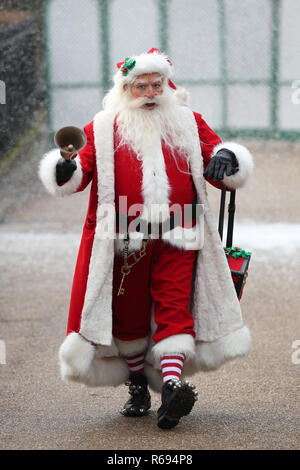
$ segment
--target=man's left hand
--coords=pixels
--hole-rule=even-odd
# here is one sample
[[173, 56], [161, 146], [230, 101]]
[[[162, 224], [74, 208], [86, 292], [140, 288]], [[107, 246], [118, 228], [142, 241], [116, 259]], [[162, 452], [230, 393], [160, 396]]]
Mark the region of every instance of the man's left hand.
[[230, 176], [238, 171], [238, 162], [234, 153], [226, 148], [222, 148], [211, 159], [203, 175], [204, 177], [212, 179], [215, 182], [217, 182], [224, 179], [224, 175]]

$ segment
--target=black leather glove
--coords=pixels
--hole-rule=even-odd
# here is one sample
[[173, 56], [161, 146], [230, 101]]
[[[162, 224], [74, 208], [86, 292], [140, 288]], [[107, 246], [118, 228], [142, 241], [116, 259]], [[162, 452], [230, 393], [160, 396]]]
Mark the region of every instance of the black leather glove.
[[66, 160], [62, 157], [58, 162], [56, 166], [56, 180], [58, 185], [60, 185], [68, 181], [72, 176], [77, 167], [76, 161], [72, 160]]
[[203, 176], [211, 179], [215, 182], [217, 182], [224, 179], [225, 172], [228, 177], [238, 171], [238, 162], [234, 153], [226, 148], [221, 148], [211, 159], [207, 166]]

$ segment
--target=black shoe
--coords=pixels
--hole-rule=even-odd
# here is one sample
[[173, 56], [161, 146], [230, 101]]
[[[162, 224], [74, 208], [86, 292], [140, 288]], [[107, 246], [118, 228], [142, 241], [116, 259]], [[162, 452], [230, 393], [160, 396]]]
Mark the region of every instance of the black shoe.
[[182, 383], [181, 381], [170, 380], [163, 385], [162, 390], [162, 404], [158, 410], [158, 427], [165, 429], [170, 429], [177, 425], [181, 417], [190, 414], [196, 400], [198, 399], [197, 394], [194, 390], [196, 386], [190, 385], [186, 381]]
[[138, 417], [146, 415], [151, 406], [151, 397], [148, 388], [148, 382], [146, 376], [143, 374], [131, 374], [128, 381], [129, 382], [124, 383], [129, 386], [129, 393], [131, 397], [125, 404], [123, 409], [121, 410], [121, 414], [125, 416]]

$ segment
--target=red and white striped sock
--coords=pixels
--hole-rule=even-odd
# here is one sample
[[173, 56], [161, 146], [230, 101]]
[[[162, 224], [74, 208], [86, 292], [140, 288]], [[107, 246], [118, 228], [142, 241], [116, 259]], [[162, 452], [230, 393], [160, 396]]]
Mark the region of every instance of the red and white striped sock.
[[160, 360], [161, 362], [161, 366], [163, 377], [163, 383], [167, 382], [167, 381], [172, 379], [175, 380], [180, 380], [180, 378], [185, 358], [184, 354], [177, 353], [173, 353], [171, 354], [162, 356]]
[[123, 356], [123, 357], [127, 364], [131, 374], [136, 374], [143, 373], [144, 371], [144, 359], [145, 355], [144, 352], [130, 356]]

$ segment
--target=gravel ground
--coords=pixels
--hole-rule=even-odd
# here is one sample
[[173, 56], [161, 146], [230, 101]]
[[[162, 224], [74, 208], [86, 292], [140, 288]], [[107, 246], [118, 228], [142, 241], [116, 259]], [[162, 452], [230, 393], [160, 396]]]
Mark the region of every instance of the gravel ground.
[[[252, 332], [253, 343], [250, 355], [246, 358], [229, 363], [218, 371], [198, 374], [193, 378], [199, 394], [199, 399], [190, 415], [182, 419], [177, 427], [168, 432], [160, 430], [156, 424], [156, 410], [160, 404], [160, 395], [152, 393], [153, 406], [149, 416], [141, 418], [124, 418], [118, 411], [127, 399], [127, 387], [109, 388], [89, 388], [76, 384], [67, 384], [60, 381], [57, 358], [57, 350], [64, 339], [69, 299], [80, 234], [88, 200], [88, 192], [63, 199], [55, 199], [46, 194], [37, 179], [35, 166], [46, 144], [42, 138], [34, 147], [29, 148], [9, 172], [1, 177], [0, 194], [1, 288], [0, 339], [6, 344], [6, 365], [0, 365], [1, 388], [0, 413], [0, 449], [165, 449], [299, 449], [300, 425], [299, 401], [300, 387], [300, 356], [292, 346], [296, 339], [300, 341], [299, 288], [300, 271], [299, 234], [300, 221], [298, 176], [300, 167], [300, 146], [295, 144], [247, 142], [255, 157], [256, 170], [249, 185], [238, 192], [235, 243], [243, 242], [243, 248], [253, 250], [248, 279], [242, 301], [244, 319]], [[214, 212], [218, 212], [219, 192], [211, 187], [209, 195]]]

